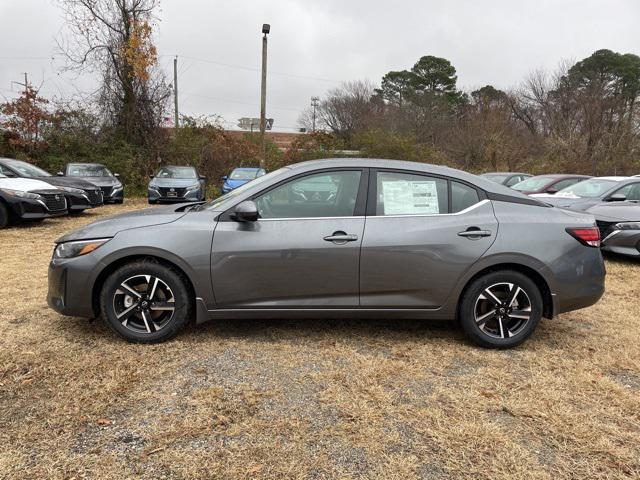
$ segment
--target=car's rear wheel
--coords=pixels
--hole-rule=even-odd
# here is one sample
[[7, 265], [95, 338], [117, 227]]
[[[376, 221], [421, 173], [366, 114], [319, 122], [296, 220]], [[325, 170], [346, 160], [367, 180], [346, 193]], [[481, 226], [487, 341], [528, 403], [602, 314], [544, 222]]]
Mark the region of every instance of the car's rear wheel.
[[180, 331], [187, 323], [191, 316], [192, 300], [186, 279], [181, 273], [173, 268], [151, 261], [145, 260], [131, 263], [120, 267], [107, 278], [103, 286], [100, 297], [101, 314], [108, 325], [127, 340], [138, 343], [154, 343], [167, 340]]
[[9, 212], [6, 206], [1, 202], [0, 203], [0, 229], [8, 226], [10, 218], [9, 216]]
[[540, 321], [543, 310], [543, 300], [539, 289], [533, 281], [522, 273], [510, 270], [503, 270], [489, 273], [474, 280], [465, 291], [460, 302], [459, 311], [459, 322], [468, 336], [474, 343], [487, 348], [509, 348], [519, 345], [531, 335]]

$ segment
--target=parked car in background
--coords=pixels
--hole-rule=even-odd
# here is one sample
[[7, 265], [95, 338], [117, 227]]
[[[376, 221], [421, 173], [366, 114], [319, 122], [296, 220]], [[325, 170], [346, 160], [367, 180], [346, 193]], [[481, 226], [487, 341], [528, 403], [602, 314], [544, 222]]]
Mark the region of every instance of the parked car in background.
[[87, 181], [77, 178], [54, 176], [44, 170], [37, 167], [26, 162], [14, 159], [0, 158], [0, 173], [10, 178], [12, 177], [29, 178], [40, 180], [63, 191], [67, 202], [68, 213], [76, 214], [81, 213], [87, 209], [103, 205], [103, 197], [101, 189], [95, 185]]
[[633, 200], [629, 201], [600, 204], [590, 208], [586, 212], [594, 215], [601, 234], [602, 242], [601, 246], [602, 250], [609, 251], [614, 253], [638, 257], [640, 254], [640, 200]]
[[42, 181], [22, 178], [9, 178], [4, 175], [0, 174], [0, 228], [6, 227], [13, 221], [17, 220], [36, 221], [51, 217], [67, 214], [67, 203], [63, 192]]
[[[603, 294], [605, 270], [599, 246], [599, 232], [591, 215], [557, 209], [486, 179], [450, 168], [419, 163], [369, 159], [329, 159], [296, 164], [271, 172], [206, 204], [185, 204], [123, 214], [80, 228], [58, 239], [49, 269], [48, 304], [62, 314], [91, 318], [100, 315], [118, 333], [130, 341], [149, 343], [167, 340], [185, 326], [193, 315], [197, 323], [210, 319], [303, 317], [308, 318], [349, 317], [379, 318], [458, 319], [470, 339], [484, 347], [511, 348], [530, 336], [541, 319], [594, 304]], [[322, 192], [318, 195], [299, 195], [300, 191]]]
[[627, 200], [636, 200], [640, 199], [640, 178], [628, 177], [614, 177], [596, 177], [577, 183], [558, 192], [554, 195], [546, 194], [533, 194], [531, 196], [558, 207], [584, 211], [598, 204], [610, 202], [619, 202]]
[[195, 168], [190, 166], [177, 166], [169, 165], [161, 168], [156, 174], [151, 176], [151, 180], [148, 185], [148, 202], [152, 204], [166, 202], [186, 202], [201, 201], [205, 200], [205, 177], [199, 175]]
[[237, 168], [233, 170], [229, 176], [223, 176], [222, 194], [225, 194], [238, 187], [266, 174], [265, 168]]
[[524, 194], [528, 195], [540, 193], [554, 194], [563, 189], [590, 178], [589, 176], [568, 174], [553, 174], [549, 175], [542, 175], [530, 177], [512, 186], [513, 189], [519, 191]]
[[103, 199], [104, 203], [123, 203], [124, 197], [124, 187], [119, 178], [119, 174], [113, 173], [102, 164], [94, 163], [70, 163], [66, 165], [64, 172], [59, 172], [57, 176], [62, 176], [82, 179], [90, 182], [100, 188], [103, 194]]
[[516, 184], [528, 178], [532, 177], [532, 174], [509, 172], [490, 172], [479, 175], [484, 178], [496, 183], [509, 187], [511, 187]]

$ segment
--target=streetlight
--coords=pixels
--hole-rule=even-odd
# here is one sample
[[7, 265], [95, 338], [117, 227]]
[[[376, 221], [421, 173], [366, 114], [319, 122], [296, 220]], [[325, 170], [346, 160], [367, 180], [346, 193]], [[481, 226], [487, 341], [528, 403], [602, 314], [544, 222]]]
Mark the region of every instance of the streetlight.
[[261, 90], [261, 102], [260, 125], [261, 147], [262, 153], [260, 162], [260, 166], [264, 168], [264, 163], [266, 159], [265, 131], [266, 127], [266, 85], [267, 63], [267, 36], [270, 32], [270, 24], [263, 24], [262, 29], [263, 38], [262, 41], [262, 67]]

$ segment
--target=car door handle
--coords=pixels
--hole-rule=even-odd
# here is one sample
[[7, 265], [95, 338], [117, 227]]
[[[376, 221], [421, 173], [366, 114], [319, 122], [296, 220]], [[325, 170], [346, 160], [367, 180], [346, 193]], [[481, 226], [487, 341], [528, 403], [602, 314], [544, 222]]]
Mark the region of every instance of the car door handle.
[[358, 240], [358, 236], [354, 234], [347, 234], [341, 231], [337, 231], [331, 235], [323, 237], [323, 240], [338, 243], [343, 243], [350, 242]]
[[470, 226], [470, 228], [464, 231], [458, 233], [458, 237], [459, 236], [472, 239], [476, 239], [482, 237], [487, 237], [492, 235], [492, 232], [487, 230], [481, 230]]

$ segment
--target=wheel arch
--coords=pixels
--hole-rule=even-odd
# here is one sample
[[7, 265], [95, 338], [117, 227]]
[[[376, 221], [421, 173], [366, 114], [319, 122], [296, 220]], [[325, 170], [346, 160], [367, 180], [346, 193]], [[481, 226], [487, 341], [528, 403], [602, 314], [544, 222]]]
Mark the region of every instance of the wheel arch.
[[168, 259], [161, 256], [147, 253], [136, 253], [117, 258], [105, 266], [99, 273], [93, 283], [91, 295], [93, 312], [96, 317], [100, 315], [100, 303], [99, 299], [101, 290], [108, 276], [121, 267], [125, 265], [133, 262], [145, 260], [155, 262], [173, 269], [183, 275], [187, 282], [187, 286], [194, 301], [196, 300], [196, 292], [193, 281], [184, 268]]
[[456, 319], [458, 316], [461, 300], [469, 286], [477, 279], [487, 274], [498, 271], [505, 270], [512, 270], [523, 274], [533, 281], [539, 289], [543, 300], [543, 317], [551, 319], [554, 314], [554, 310], [553, 299], [549, 285], [547, 281], [540, 272], [529, 266], [515, 262], [506, 262], [502, 263], [498, 263], [487, 266], [476, 272], [468, 279], [464, 285], [458, 298], [458, 304], [456, 308]]

